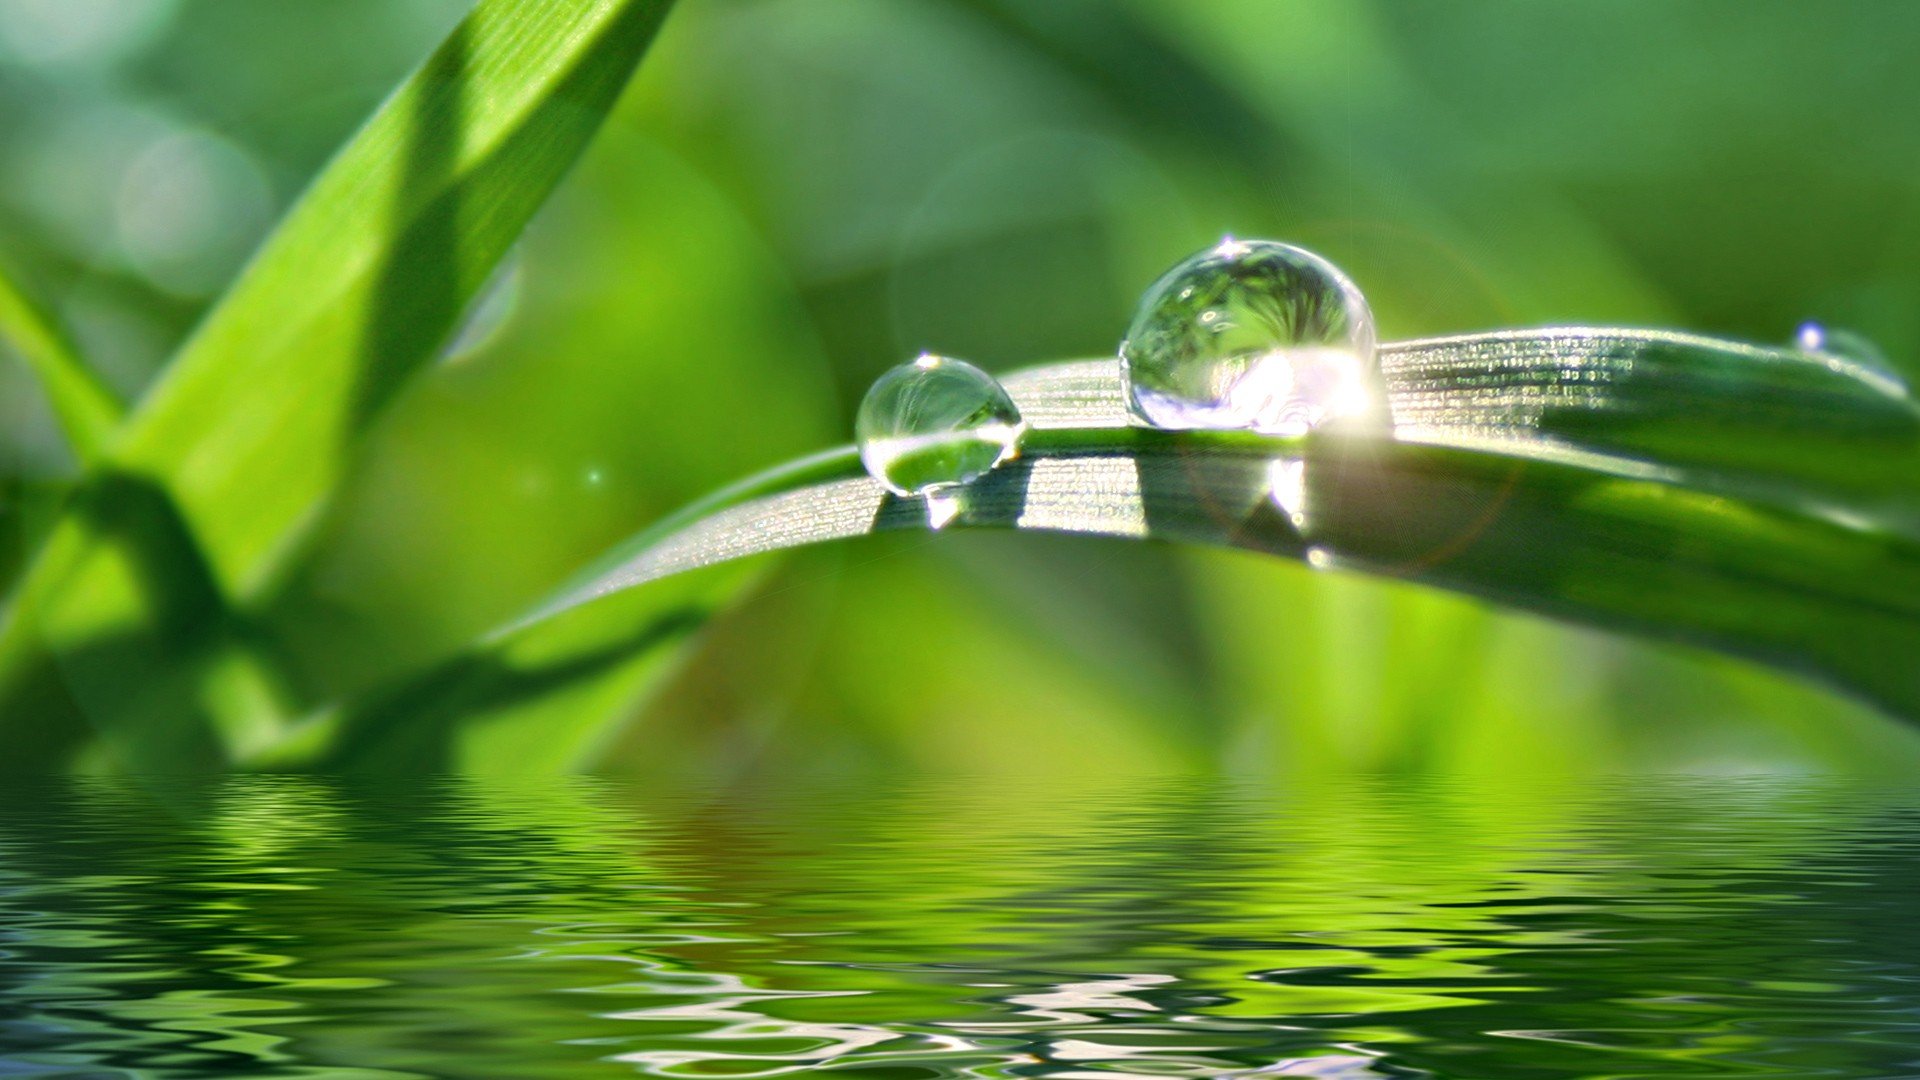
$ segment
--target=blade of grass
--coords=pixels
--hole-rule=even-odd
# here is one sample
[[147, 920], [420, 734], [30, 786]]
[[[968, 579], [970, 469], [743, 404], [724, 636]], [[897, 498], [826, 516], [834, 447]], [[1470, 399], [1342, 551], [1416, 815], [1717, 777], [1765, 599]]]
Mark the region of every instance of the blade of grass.
[[4, 265], [0, 265], [0, 339], [17, 351], [40, 382], [69, 446], [82, 465], [92, 465], [99, 457], [123, 415], [123, 404], [87, 363], [54, 318], [26, 293]]
[[[798, 545], [895, 529], [1014, 528], [1225, 545], [1417, 581], [1567, 618], [1707, 646], [1817, 676], [1903, 716], [1920, 719], [1920, 530], [1920, 412], [1898, 384], [1839, 360], [1662, 332], [1571, 329], [1481, 335], [1388, 345], [1384, 365], [1400, 437], [1332, 431], [1290, 441], [1241, 432], [1166, 432], [1127, 427], [1117, 365], [1109, 360], [1056, 365], [1007, 380], [1033, 427], [1021, 459], [964, 490], [950, 521], [922, 500], [893, 497], [864, 474], [851, 447], [810, 458], [738, 484], [639, 534], [493, 639], [507, 643], [586, 603], [679, 573]], [[1298, 495], [1283, 494], [1288, 464], [1301, 467]]]
[[[257, 717], [224, 717], [226, 701], [255, 712], [262, 698], [297, 699], [297, 688], [282, 685], [245, 615], [290, 563], [351, 462], [359, 435], [405, 382], [434, 355], [477, 290], [606, 117], [670, 6], [669, 0], [481, 0], [444, 43], [316, 179], [139, 407], [32, 568], [0, 639], [0, 736], [12, 744], [11, 764], [29, 766], [69, 756], [91, 733], [142, 748], [122, 757], [135, 767], [167, 762], [182, 747], [230, 747], [235, 729], [259, 736]], [[196, 748], [189, 764], [220, 756]]]
[[48, 531], [70, 489], [70, 484], [63, 480], [52, 481], [20, 476], [0, 476], [0, 595], [8, 590], [31, 558]]
[[[1919, 569], [1910, 522], [1920, 471], [1906, 467], [1920, 451], [1920, 416], [1899, 386], [1839, 361], [1667, 332], [1573, 329], [1475, 335], [1387, 345], [1383, 359], [1400, 440], [1337, 432], [1289, 442], [1234, 432], [1157, 432], [1128, 427], [1118, 367], [1111, 359], [1069, 363], [1013, 374], [1006, 383], [1035, 428], [1021, 460], [968, 489], [949, 528], [1008, 527], [1228, 545], [1407, 578], [1571, 618], [1702, 643], [1828, 677], [1898, 712], [1913, 714], [1917, 695], [1901, 660], [1920, 640], [1920, 609], [1882, 598], [1909, 595]], [[893, 498], [865, 475], [851, 447], [806, 458], [724, 489], [647, 528], [522, 617], [422, 676], [317, 714], [249, 765], [367, 770], [467, 767], [477, 760], [535, 771], [578, 767], [634, 712], [662, 653], [702, 608], [685, 575], [781, 548], [886, 530], [930, 528], [926, 501]], [[1305, 532], [1275, 502], [1275, 463], [1301, 462]], [[582, 703], [572, 678], [639, 663], [624, 692]], [[469, 756], [464, 747], [507, 739], [526, 743], [518, 753]]]
[[120, 463], [165, 479], [223, 585], [238, 595], [260, 588], [347, 468], [355, 435], [453, 331], [463, 311], [608, 114], [669, 7], [668, 0], [484, 0], [321, 174], [191, 340], [133, 421]]

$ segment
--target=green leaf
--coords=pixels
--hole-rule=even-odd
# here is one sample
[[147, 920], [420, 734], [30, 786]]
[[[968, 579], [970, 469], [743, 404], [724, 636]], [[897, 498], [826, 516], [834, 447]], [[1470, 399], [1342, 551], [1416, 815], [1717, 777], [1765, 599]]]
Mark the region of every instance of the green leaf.
[[467, 305], [605, 119], [668, 8], [668, 0], [483, 0], [317, 179], [190, 341], [133, 420], [119, 464], [163, 479], [222, 585], [235, 594], [251, 593], [269, 579], [348, 466], [357, 432], [443, 344]]
[[124, 414], [122, 404], [107, 385], [89, 366], [57, 322], [27, 295], [4, 267], [0, 265], [0, 340], [18, 352], [39, 380], [70, 447], [83, 465], [95, 462]]
[[1290, 440], [1244, 432], [1147, 430], [1128, 425], [1115, 361], [1067, 363], [1014, 376], [1006, 384], [1033, 426], [1020, 459], [966, 488], [949, 508], [890, 495], [864, 473], [851, 447], [805, 460], [737, 485], [634, 537], [499, 637], [507, 641], [592, 601], [679, 573], [777, 549], [895, 529], [1010, 528], [1225, 545], [1433, 585], [1589, 623], [1707, 646], [1817, 676], [1907, 718], [1920, 712], [1920, 443], [1920, 411], [1895, 379], [1837, 358], [1662, 332], [1574, 328], [1479, 335], [1386, 345], [1383, 359], [1396, 436], [1333, 429]]
[[16, 766], [58, 760], [98, 734], [114, 757], [149, 768], [207, 766], [276, 738], [282, 718], [300, 714], [300, 694], [249, 614], [291, 564], [352, 462], [359, 436], [398, 390], [434, 356], [479, 288], [606, 117], [669, 8], [669, 0], [483, 0], [320, 174], [141, 404], [28, 575], [0, 640], [0, 737], [10, 741]]

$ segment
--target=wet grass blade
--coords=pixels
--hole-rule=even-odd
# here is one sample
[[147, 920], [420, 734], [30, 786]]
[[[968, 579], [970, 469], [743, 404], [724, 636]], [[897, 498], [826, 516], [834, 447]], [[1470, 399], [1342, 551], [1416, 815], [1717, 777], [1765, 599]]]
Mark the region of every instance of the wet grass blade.
[[17, 351], [40, 383], [69, 446], [83, 466], [97, 460], [125, 412], [118, 397], [92, 369], [54, 318], [29, 297], [4, 266], [0, 266], [0, 340]]
[[1383, 362], [1399, 427], [1396, 440], [1358, 432], [1325, 432], [1290, 441], [1237, 432], [1161, 432], [1126, 426], [1117, 365], [1109, 360], [1065, 364], [1017, 375], [1006, 383], [1034, 426], [1021, 459], [965, 490], [950, 521], [921, 499], [894, 498], [864, 474], [851, 448], [798, 462], [731, 488], [640, 534], [497, 637], [506, 642], [582, 605], [678, 573], [804, 544], [898, 529], [1008, 528], [1225, 545], [1433, 585], [1571, 619], [1715, 648], [1819, 677], [1908, 718], [1920, 718], [1920, 507], [1920, 411], [1896, 380], [1834, 358], [1661, 332], [1573, 329], [1489, 334], [1388, 345]]
[[0, 640], [0, 733], [17, 768], [65, 759], [96, 738], [114, 761], [140, 768], [206, 767], [272, 735], [278, 718], [302, 712], [299, 688], [288, 679], [248, 615], [292, 563], [352, 462], [361, 434], [398, 390], [436, 354], [466, 306], [610, 112], [670, 5], [670, 0], [481, 0], [443, 44], [322, 171], [133, 414], [28, 573]]

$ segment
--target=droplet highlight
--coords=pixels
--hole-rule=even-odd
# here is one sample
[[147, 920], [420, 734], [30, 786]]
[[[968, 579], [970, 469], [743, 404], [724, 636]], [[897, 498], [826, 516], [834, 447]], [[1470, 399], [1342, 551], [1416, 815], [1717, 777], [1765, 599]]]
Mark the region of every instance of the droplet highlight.
[[866, 395], [856, 416], [856, 436], [862, 461], [870, 474], [897, 495], [930, 495], [970, 483], [1016, 456], [1027, 426], [1006, 391], [994, 377], [964, 360], [927, 354], [880, 375]]
[[1375, 328], [1371, 311], [1359, 289], [1332, 263], [1305, 249], [1274, 241], [1229, 239], [1174, 266], [1145, 292], [1121, 348], [1130, 409], [1137, 418], [1154, 427], [1251, 429], [1271, 434], [1298, 435], [1334, 419], [1384, 418], [1386, 406], [1378, 371]]

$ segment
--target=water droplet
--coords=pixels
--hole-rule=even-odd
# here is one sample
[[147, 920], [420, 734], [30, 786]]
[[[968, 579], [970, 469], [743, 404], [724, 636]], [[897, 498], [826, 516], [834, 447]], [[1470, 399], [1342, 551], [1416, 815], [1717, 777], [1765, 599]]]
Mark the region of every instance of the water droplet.
[[1792, 344], [1801, 351], [1825, 358], [1830, 369], [1863, 378], [1885, 392], [1904, 396], [1908, 390], [1905, 379], [1894, 369], [1884, 352], [1870, 339], [1856, 332], [1826, 326], [1816, 321], [1807, 321], [1798, 326]]
[[1121, 349], [1131, 409], [1142, 421], [1160, 428], [1249, 428], [1273, 434], [1298, 435], [1332, 419], [1382, 416], [1386, 401], [1379, 387], [1373, 317], [1359, 289], [1332, 264], [1307, 250], [1277, 242], [1227, 240], [1174, 266], [1145, 292]]
[[861, 457], [869, 473], [898, 495], [920, 495], [971, 482], [1016, 455], [1026, 425], [1005, 390], [992, 376], [965, 361], [928, 354], [884, 373], [870, 388], [858, 411], [855, 430]]
[[1843, 329], [1827, 327], [1817, 321], [1807, 321], [1796, 330], [1794, 342], [1797, 347], [1806, 352], [1817, 352], [1854, 360], [1879, 367], [1887, 365], [1887, 358], [1874, 343], [1863, 335]]

